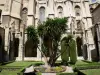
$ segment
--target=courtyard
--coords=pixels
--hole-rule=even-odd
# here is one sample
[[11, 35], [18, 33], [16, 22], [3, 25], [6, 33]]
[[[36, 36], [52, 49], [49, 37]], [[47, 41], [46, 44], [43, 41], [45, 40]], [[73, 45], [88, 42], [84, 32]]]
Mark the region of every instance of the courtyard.
[[100, 15], [99, 17], [100, 11], [100, 1], [98, 0], [0, 0], [0, 75], [100, 75]]

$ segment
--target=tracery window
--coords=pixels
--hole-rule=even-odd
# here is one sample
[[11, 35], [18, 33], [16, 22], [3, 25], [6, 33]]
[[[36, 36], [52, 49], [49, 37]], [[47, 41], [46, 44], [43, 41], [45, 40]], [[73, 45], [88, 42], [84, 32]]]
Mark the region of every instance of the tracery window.
[[75, 14], [76, 16], [80, 16], [81, 15], [81, 11], [80, 6], [76, 5], [78, 6], [75, 6]]
[[80, 20], [78, 21], [77, 22], [77, 29], [82, 29]]
[[27, 16], [28, 10], [27, 8], [23, 8], [22, 11], [22, 18], [23, 24], [26, 24], [27, 20]]
[[43, 23], [45, 20], [45, 7], [40, 7], [39, 12], [39, 18], [41, 23]]
[[61, 18], [63, 17], [63, 9], [60, 5], [57, 10], [58, 10], [58, 17]]

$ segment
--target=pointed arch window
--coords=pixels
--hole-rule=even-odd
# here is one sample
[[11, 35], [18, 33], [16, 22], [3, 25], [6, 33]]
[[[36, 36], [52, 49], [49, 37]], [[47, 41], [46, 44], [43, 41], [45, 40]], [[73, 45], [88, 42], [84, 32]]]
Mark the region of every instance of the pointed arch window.
[[41, 23], [43, 23], [45, 20], [45, 7], [40, 7], [39, 12], [39, 18]]
[[81, 21], [79, 19], [77, 22], [77, 28], [78, 30], [82, 30]]
[[80, 6], [76, 5], [78, 6], [75, 6], [75, 14], [76, 16], [80, 16], [81, 15], [81, 11]]
[[27, 8], [23, 8], [22, 11], [22, 20], [23, 24], [26, 24], [27, 20], [27, 16], [28, 10]]
[[58, 10], [58, 17], [61, 18], [63, 17], [63, 9], [60, 5], [57, 10]]

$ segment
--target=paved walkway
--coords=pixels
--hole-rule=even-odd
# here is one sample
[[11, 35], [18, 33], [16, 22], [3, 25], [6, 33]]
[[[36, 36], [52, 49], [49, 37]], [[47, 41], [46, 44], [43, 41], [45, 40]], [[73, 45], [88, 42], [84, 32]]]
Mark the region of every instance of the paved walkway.
[[74, 72], [72, 67], [70, 67], [66, 66], [66, 71], [65, 72], [69, 73], [73, 73]]
[[32, 66], [28, 68], [26, 68], [24, 73], [29, 73], [34, 71], [34, 67]]

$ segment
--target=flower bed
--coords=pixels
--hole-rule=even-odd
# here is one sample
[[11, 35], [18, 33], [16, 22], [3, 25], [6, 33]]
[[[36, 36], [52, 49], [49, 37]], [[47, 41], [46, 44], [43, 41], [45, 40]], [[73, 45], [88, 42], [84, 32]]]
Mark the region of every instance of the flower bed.
[[66, 67], [61, 67], [63, 66], [59, 67], [52, 67], [49, 69], [45, 67], [35, 67], [35, 70], [40, 72], [43, 73], [53, 73], [64, 72], [66, 69]]

